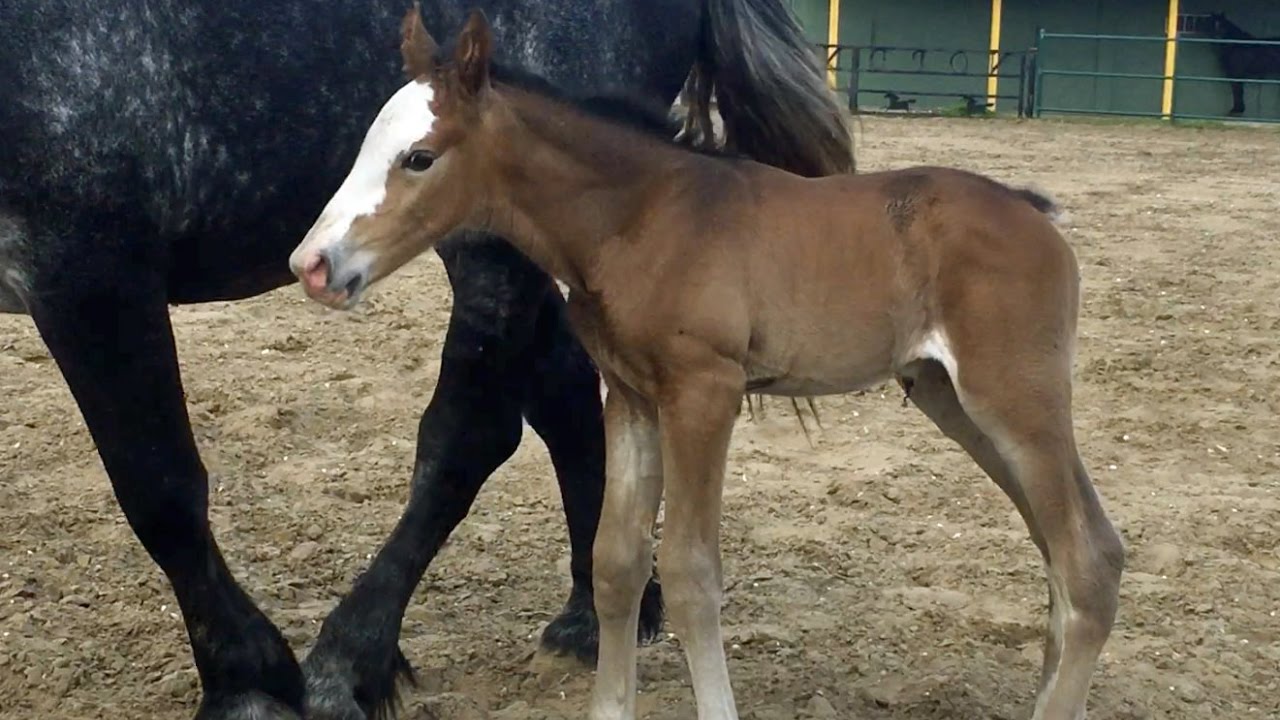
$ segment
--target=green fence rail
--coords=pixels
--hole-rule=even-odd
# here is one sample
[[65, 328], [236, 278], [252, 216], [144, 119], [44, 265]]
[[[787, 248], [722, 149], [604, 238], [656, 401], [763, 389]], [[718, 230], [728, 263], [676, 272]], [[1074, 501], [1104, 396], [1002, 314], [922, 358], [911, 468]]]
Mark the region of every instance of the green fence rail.
[[[905, 109], [918, 98], [953, 98], [964, 101], [965, 113], [976, 114], [990, 110], [987, 100], [1003, 101], [1005, 108], [1015, 108], [1018, 118], [1030, 115], [1029, 88], [1035, 52], [1028, 50], [1001, 50], [924, 46], [819, 44], [827, 65], [836, 67], [837, 88], [843, 87], [847, 95], [849, 111], [864, 114], [896, 110], [891, 105], [881, 108], [868, 105], [862, 101], [869, 97], [897, 100]], [[1005, 92], [987, 96], [986, 83], [991, 77], [1003, 82]], [[909, 78], [928, 78], [924, 83], [906, 84]]]
[[[1211, 45], [1247, 45], [1280, 48], [1280, 41], [1251, 39], [1241, 40], [1220, 38], [1179, 36], [1175, 41], [1163, 36], [1121, 35], [1070, 33], [1053, 33], [1041, 29], [1038, 33], [1037, 54], [1034, 76], [1031, 113], [1033, 117], [1041, 117], [1043, 113], [1165, 118], [1172, 120], [1208, 120], [1280, 123], [1280, 117], [1255, 117], [1243, 118], [1237, 116], [1182, 112], [1176, 108], [1179, 84], [1194, 83], [1213, 83], [1226, 84], [1238, 82], [1266, 86], [1280, 86], [1280, 79], [1226, 77], [1182, 74], [1178, 68], [1183, 66], [1182, 49], [1198, 44]], [[1161, 89], [1166, 81], [1172, 80], [1171, 112], [1165, 115], [1159, 105], [1151, 110], [1118, 110], [1099, 107], [1073, 107], [1048, 103], [1053, 91], [1046, 89], [1045, 79], [1053, 77], [1132, 80], [1158, 83]], [[1163, 73], [1164, 55], [1160, 56], [1160, 73], [1120, 72], [1059, 69], [1053, 67], [1057, 56], [1047, 49], [1054, 43], [1048, 41], [1089, 41], [1164, 45], [1174, 42], [1175, 70], [1172, 76]]]

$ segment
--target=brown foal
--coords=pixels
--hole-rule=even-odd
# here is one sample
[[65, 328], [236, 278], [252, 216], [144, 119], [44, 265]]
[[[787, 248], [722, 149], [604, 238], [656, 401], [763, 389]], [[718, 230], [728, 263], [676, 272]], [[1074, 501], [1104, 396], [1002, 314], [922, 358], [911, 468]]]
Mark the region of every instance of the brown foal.
[[572, 321], [609, 386], [605, 412], [608, 453], [605, 505], [595, 544], [595, 601], [600, 620], [599, 663], [589, 717], [602, 720], [635, 718], [637, 619], [641, 593], [650, 574], [658, 503], [666, 497], [665, 536], [658, 559], [669, 614], [686, 650], [700, 720], [737, 718], [719, 626], [722, 585], [719, 526], [727, 447], [744, 392], [796, 396], [847, 392], [894, 377], [917, 406], [972, 457], [1015, 503], [1046, 563], [1051, 613], [1034, 719], [1080, 720], [1096, 661], [1114, 623], [1124, 551], [1078, 455], [1070, 409], [1080, 283], [1074, 254], [1054, 226], [1055, 204], [1043, 196], [956, 169], [926, 168], [810, 179], [752, 162], [694, 152], [550, 96], [527, 81], [507, 81], [490, 65], [491, 35], [483, 15], [473, 12], [450, 57], [439, 57], [416, 12], [406, 16], [402, 49], [410, 82], [391, 99], [373, 123], [352, 173], [290, 259], [309, 296], [334, 307], [350, 307], [361, 291], [458, 228], [497, 232], [568, 287]]

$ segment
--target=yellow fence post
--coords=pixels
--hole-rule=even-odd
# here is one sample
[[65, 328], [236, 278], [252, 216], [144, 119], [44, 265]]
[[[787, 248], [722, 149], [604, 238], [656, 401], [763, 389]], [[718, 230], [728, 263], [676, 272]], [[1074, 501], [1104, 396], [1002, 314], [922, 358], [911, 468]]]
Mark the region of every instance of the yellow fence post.
[[[829, 10], [829, 19], [827, 41], [830, 46], [838, 45], [839, 29], [840, 0], [828, 0]], [[834, 90], [837, 86], [837, 77], [838, 53], [832, 48], [832, 54], [827, 70], [829, 84]]]
[[986, 103], [994, 111], [997, 100], [999, 76], [998, 71], [1002, 17], [1002, 0], [991, 0], [990, 52], [989, 53], [988, 74], [986, 92]]
[[1179, 9], [1179, 0], [1169, 0], [1168, 14], [1166, 24], [1166, 36], [1164, 74], [1162, 98], [1162, 115], [1164, 119], [1172, 118], [1174, 87], [1174, 77], [1176, 66], [1177, 32]]

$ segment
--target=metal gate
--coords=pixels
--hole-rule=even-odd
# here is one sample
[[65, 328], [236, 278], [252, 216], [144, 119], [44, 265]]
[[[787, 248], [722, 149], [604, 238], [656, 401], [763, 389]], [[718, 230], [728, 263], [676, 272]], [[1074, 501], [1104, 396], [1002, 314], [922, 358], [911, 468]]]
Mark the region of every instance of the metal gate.
[[[1177, 69], [1184, 65], [1180, 60], [1183, 50], [1196, 44], [1207, 45], [1273, 48], [1280, 53], [1280, 41], [1255, 39], [1239, 40], [1211, 37], [1197, 37], [1181, 33], [1174, 39], [1158, 36], [1113, 35], [1048, 32], [1042, 29], [1038, 34], [1038, 58], [1033, 84], [1036, 89], [1032, 105], [1033, 116], [1039, 117], [1043, 113], [1109, 115], [1196, 120], [1239, 120], [1236, 116], [1218, 114], [1178, 112], [1176, 101], [1178, 87], [1191, 83], [1242, 83], [1266, 86], [1280, 86], [1280, 79], [1196, 75], [1182, 73]], [[1163, 85], [1168, 82], [1167, 112], [1157, 105], [1144, 110], [1119, 110], [1096, 107], [1083, 107], [1055, 104], [1052, 78], [1118, 79]], [[1127, 44], [1172, 44], [1174, 56], [1174, 73], [1168, 74], [1159, 67], [1150, 72], [1118, 72], [1061, 69], [1057, 60], [1070, 50], [1071, 43], [1081, 41]], [[1249, 122], [1280, 123], [1280, 117], [1249, 117]], [[1185, 29], [1188, 24], [1184, 19], [1179, 26]]]
[[[828, 67], [836, 66], [837, 85], [846, 89], [849, 111], [857, 113], [898, 112], [918, 112], [911, 107], [918, 98], [955, 98], [963, 103], [968, 115], [993, 110], [991, 103], [998, 100], [1014, 102], [1018, 118], [1030, 115], [1037, 53], [1034, 49], [1019, 51], [911, 46], [824, 44], [820, 46], [826, 55]], [[998, 80], [1012, 80], [1015, 88], [1012, 92], [988, 94], [985, 85], [992, 78]], [[937, 81], [920, 88], [919, 83], [903, 84], [906, 77], [929, 78]], [[882, 108], [862, 102], [868, 95], [881, 100]], [[962, 88], [970, 82], [974, 88]]]

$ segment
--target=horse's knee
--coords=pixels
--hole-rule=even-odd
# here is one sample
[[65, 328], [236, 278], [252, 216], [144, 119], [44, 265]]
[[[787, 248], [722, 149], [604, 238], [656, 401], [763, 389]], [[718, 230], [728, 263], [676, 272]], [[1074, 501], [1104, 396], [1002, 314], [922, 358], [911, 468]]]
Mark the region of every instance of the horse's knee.
[[119, 470], [112, 477], [119, 503], [134, 534], [157, 562], [168, 570], [181, 563], [205, 557], [212, 544], [207, 513], [207, 475], [202, 467], [196, 471], [159, 478], [139, 471]]
[[418, 430], [417, 458], [419, 462], [445, 466], [453, 470], [479, 469], [486, 476], [512, 456], [518, 448], [522, 435], [522, 419], [518, 400], [503, 392], [496, 381], [492, 387], [467, 388], [471, 393], [450, 392], [448, 388], [440, 387], [421, 417]]
[[722, 588], [720, 561], [703, 548], [684, 543], [669, 543], [665, 542], [659, 554], [658, 568], [663, 584], [664, 603], [671, 617], [678, 623], [684, 623], [695, 614], [713, 608], [718, 612]]
[[1068, 527], [1077, 538], [1074, 544], [1077, 569], [1087, 580], [1090, 585], [1081, 590], [1103, 590], [1115, 595], [1124, 566], [1126, 553], [1123, 539], [1106, 514], [1097, 491], [1082, 464], [1077, 459], [1074, 470], [1074, 487], [1078, 490], [1079, 504], [1078, 519]]
[[1118, 608], [1120, 585], [1125, 559], [1123, 540], [1103, 511], [1082, 470], [1077, 469], [1077, 484], [1085, 490], [1083, 505], [1072, 520], [1056, 523], [1049, 528], [1048, 561], [1049, 579], [1054, 601], [1054, 613], [1064, 620], [1057, 632], [1065, 635], [1064, 640], [1080, 641], [1089, 646], [1101, 645], [1110, 634]]
[[1125, 561], [1125, 550], [1123, 542], [1119, 534], [1105, 517], [1100, 517], [1087, 524], [1086, 537], [1076, 544], [1075, 556], [1070, 564], [1073, 575], [1069, 589], [1072, 604], [1090, 624], [1096, 625], [1104, 634], [1109, 632], [1118, 608], [1120, 583]]
[[1118, 583], [1126, 562], [1126, 550], [1122, 537], [1109, 520], [1104, 517], [1093, 532], [1092, 543], [1100, 570], [1113, 580]]
[[593, 552], [593, 588], [597, 613], [602, 619], [628, 615], [639, 600], [652, 571], [652, 541], [642, 533], [627, 533], [630, 537], [617, 533], [610, 533], [603, 528], [597, 534]]

